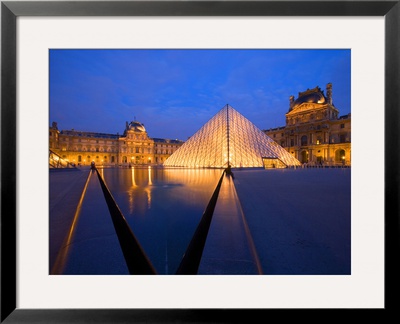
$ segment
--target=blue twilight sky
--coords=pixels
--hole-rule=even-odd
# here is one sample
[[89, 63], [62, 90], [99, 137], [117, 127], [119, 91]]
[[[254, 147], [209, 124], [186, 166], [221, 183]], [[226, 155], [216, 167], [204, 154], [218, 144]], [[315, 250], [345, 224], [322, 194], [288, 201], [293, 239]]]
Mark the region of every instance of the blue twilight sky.
[[147, 50], [143, 49], [135, 50], [50, 50], [50, 95], [49, 126], [54, 121], [58, 123], [58, 129], [63, 130], [71, 129], [116, 134], [123, 133], [126, 121], [138, 120], [144, 124], [150, 137], [156, 137], [185, 140], [194, 133], [226, 104], [230, 105], [261, 129], [266, 129], [285, 125], [285, 115], [289, 107], [289, 96], [294, 95], [297, 99], [298, 93], [318, 86], [326, 92], [326, 84], [332, 82], [333, 103], [342, 115], [351, 112], [351, 50], [286, 50], [238, 49], [228, 50], [220, 49]]

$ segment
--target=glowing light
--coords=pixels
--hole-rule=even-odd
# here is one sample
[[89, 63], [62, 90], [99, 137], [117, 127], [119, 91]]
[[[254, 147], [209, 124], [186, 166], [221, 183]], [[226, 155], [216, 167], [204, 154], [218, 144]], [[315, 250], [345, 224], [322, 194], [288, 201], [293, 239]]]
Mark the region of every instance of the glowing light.
[[152, 176], [151, 172], [152, 172], [150, 165], [148, 168], [148, 180], [149, 178], [148, 185], [151, 186], [152, 184]]
[[135, 181], [135, 169], [133, 166], [131, 170], [132, 185], [133, 187], [137, 187], [137, 185]]
[[279, 145], [276, 145], [274, 141], [241, 114], [227, 104], [197, 132], [192, 136], [164, 162], [164, 166], [189, 167], [212, 167], [223, 168], [227, 166], [228, 162], [232, 166], [240, 165], [240, 162], [246, 166], [251, 167], [263, 167], [263, 162], [262, 157], [273, 157], [278, 158], [287, 166], [300, 165], [300, 162]]

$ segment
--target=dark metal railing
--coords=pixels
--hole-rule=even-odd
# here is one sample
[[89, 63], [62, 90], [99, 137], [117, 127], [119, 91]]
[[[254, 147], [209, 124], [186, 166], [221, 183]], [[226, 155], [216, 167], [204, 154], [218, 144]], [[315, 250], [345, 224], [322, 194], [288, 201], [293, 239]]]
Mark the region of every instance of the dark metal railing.
[[214, 211], [218, 197], [221, 185], [226, 171], [224, 170], [219, 181], [209, 202], [198, 225], [194, 234], [183, 257], [179, 266], [176, 272], [177, 275], [192, 275], [197, 274], [202, 255], [207, 237], [211, 222]]
[[104, 196], [113, 222], [124, 257], [129, 270], [130, 274], [146, 274], [150, 275], [157, 274], [155, 269], [151, 263], [137, 239], [128, 224], [125, 218], [114, 199], [99, 172], [96, 168], [95, 170], [97, 173]]

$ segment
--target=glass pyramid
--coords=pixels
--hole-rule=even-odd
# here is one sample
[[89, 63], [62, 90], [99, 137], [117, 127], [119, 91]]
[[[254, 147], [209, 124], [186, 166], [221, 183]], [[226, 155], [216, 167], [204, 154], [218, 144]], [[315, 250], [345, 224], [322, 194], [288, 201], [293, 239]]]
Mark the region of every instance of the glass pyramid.
[[228, 105], [226, 105], [164, 162], [164, 166], [185, 167], [198, 167], [225, 168], [229, 165], [232, 167], [265, 167], [264, 160], [276, 160], [278, 165], [282, 167], [291, 166], [299, 166], [300, 162], [247, 119], [232, 107]]

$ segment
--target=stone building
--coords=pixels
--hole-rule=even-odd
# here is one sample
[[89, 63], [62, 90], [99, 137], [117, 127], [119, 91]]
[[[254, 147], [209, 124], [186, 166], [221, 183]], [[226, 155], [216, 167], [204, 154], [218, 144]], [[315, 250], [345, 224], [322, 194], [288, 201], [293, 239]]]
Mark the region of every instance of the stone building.
[[109, 166], [160, 165], [174, 152], [183, 144], [183, 141], [177, 140], [154, 138], [150, 138], [143, 124], [136, 121], [129, 122], [131, 123], [126, 122], [125, 130], [122, 135], [80, 131], [73, 130], [59, 130], [55, 121], [49, 129], [49, 147], [50, 151], [55, 153], [65, 160], [76, 165], [89, 165], [94, 162], [98, 165]]
[[318, 86], [299, 93], [297, 98], [290, 96], [289, 101], [289, 109], [286, 115], [286, 125], [281, 127], [274, 128], [263, 131], [284, 148], [301, 162], [310, 165], [351, 165], [351, 113], [339, 117], [339, 109], [333, 104], [332, 89], [332, 84], [328, 83], [326, 87], [326, 94]]

